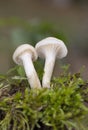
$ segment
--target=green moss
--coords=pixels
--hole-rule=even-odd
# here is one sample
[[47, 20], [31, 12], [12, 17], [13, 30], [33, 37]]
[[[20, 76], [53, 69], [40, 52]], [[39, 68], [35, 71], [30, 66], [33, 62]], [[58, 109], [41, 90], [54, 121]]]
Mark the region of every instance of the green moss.
[[[88, 115], [87, 117], [88, 111], [88, 107], [87, 109], [88, 101], [88, 83], [82, 79], [79, 73], [74, 74], [70, 74], [66, 69], [66, 66], [62, 74], [57, 78], [53, 78], [51, 82], [51, 88], [49, 89], [45, 88], [39, 89], [30, 89], [30, 87], [25, 76], [25, 74], [22, 68], [18, 67], [16, 67], [8, 72], [8, 74], [4, 75], [0, 75], [0, 130], [51, 130], [73, 130], [73, 128], [76, 130], [88, 130], [88, 128], [87, 123], [83, 123], [85, 118], [85, 122], [87, 122], [88, 120]], [[86, 120], [85, 117], [85, 115], [86, 116]]]

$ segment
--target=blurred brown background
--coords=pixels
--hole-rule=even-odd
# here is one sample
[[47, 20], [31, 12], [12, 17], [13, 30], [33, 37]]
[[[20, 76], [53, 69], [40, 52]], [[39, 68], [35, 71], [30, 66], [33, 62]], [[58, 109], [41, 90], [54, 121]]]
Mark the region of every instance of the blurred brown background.
[[[30, 41], [33, 45], [37, 42], [43, 38], [47, 36], [53, 36], [53, 35], [59, 38], [60, 37], [66, 44], [68, 48], [68, 56], [61, 61], [66, 64], [71, 64], [70, 71], [74, 72], [78, 71], [83, 67], [81, 66], [85, 66], [85, 67], [83, 75], [87, 80], [88, 74], [88, 24], [88, 0], [0, 0], [0, 73], [6, 73], [10, 67], [11, 68], [14, 64], [12, 59], [12, 55], [14, 51], [17, 46], [23, 43], [30, 43]], [[59, 63], [56, 64], [55, 70], [59, 68]], [[57, 33], [60, 34], [60, 35], [57, 35]]]

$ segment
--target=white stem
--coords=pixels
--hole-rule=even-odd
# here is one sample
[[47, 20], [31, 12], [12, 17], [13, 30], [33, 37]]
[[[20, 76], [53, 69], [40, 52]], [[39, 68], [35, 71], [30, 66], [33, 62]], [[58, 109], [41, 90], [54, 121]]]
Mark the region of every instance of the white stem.
[[52, 75], [55, 63], [56, 58], [55, 57], [55, 56], [50, 54], [49, 56], [48, 54], [45, 60], [44, 73], [42, 83], [43, 87], [51, 88], [50, 87], [50, 82]]
[[20, 57], [23, 63], [24, 68], [26, 73], [27, 79], [28, 77], [28, 81], [29, 83], [31, 88], [41, 88], [41, 85], [38, 77], [33, 64], [31, 57], [31, 55], [27, 53], [24, 54], [20, 56]]

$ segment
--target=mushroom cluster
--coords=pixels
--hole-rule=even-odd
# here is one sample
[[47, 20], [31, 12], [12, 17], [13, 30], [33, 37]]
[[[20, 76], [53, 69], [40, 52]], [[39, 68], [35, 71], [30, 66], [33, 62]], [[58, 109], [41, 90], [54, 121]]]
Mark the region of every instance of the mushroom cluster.
[[[19, 65], [23, 65], [24, 67], [25, 72], [28, 79], [28, 81], [30, 85], [31, 88], [41, 88], [41, 86], [43, 87], [50, 88], [50, 82], [52, 75], [56, 59], [60, 59], [66, 56], [68, 51], [67, 50], [67, 49], [63, 41], [53, 37], [49, 37], [47, 38], [46, 38], [40, 41], [36, 44], [35, 49], [32, 45], [26, 44], [24, 44], [18, 47], [15, 51], [13, 55], [13, 59], [15, 63]], [[44, 73], [43, 75], [42, 82], [42, 86], [41, 84], [35, 69], [33, 63], [33, 61], [37, 60], [38, 56], [41, 58], [45, 59]]]

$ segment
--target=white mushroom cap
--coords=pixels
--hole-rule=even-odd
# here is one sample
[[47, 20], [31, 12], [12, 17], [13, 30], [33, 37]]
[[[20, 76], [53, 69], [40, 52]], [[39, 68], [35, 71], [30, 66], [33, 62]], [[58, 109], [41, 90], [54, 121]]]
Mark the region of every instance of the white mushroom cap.
[[35, 50], [31, 45], [27, 44], [22, 44], [24, 45], [19, 46], [15, 51], [13, 55], [13, 59], [16, 64], [22, 65], [23, 64], [20, 58], [19, 58], [22, 54], [26, 53], [26, 52], [30, 54], [33, 61], [35, 61], [36, 60], [38, 56]]
[[54, 54], [56, 51], [56, 58], [59, 58], [60, 59], [66, 56], [68, 51], [67, 50], [67, 49], [63, 41], [53, 37], [49, 37], [47, 38], [46, 38], [37, 43], [35, 49], [36, 47], [37, 52], [39, 56], [39, 57], [44, 58], [45, 58], [46, 52], [47, 54], [49, 50], [52, 51], [50, 50], [54, 50]]

